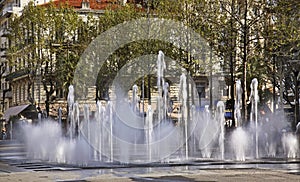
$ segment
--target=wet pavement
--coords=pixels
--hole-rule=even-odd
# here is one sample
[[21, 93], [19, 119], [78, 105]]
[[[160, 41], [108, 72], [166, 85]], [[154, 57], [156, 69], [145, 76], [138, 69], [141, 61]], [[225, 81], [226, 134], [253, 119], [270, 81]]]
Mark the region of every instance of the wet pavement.
[[300, 181], [300, 160], [274, 159], [275, 158], [255, 160], [248, 160], [244, 162], [230, 161], [197, 160], [181, 162], [158, 163], [152, 164], [136, 164], [120, 165], [95, 164], [87, 166], [81, 166], [63, 165], [35, 160], [30, 160], [26, 158], [26, 152], [23, 145], [15, 141], [0, 141], [0, 181], [62, 181], [66, 182], [75, 181], [136, 181], [140, 182], [155, 181], [161, 182], [178, 181], [255, 181]]

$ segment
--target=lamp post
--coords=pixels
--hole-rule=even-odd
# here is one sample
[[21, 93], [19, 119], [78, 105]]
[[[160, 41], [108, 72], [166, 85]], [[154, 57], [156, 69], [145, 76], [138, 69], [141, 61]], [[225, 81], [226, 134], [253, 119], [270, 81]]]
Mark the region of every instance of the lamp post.
[[293, 68], [292, 70], [295, 77], [294, 81], [295, 89], [295, 106], [294, 117], [294, 121], [292, 125], [292, 127], [295, 131], [299, 120], [299, 95], [298, 88], [299, 86], [298, 81], [298, 77], [300, 70], [300, 60], [289, 60], [289, 63], [292, 64]]

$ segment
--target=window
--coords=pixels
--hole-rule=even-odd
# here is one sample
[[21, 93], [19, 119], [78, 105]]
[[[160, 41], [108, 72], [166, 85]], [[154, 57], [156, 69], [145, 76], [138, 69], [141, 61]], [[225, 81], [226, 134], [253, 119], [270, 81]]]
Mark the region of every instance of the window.
[[18, 7], [22, 7], [21, 6], [20, 0], [15, 0], [14, 2], [14, 6]]
[[15, 95], [14, 100], [16, 105], [18, 102], [18, 93], [17, 95], [18, 91], [18, 87], [15, 87], [14, 90], [14, 97]]
[[19, 88], [19, 102], [22, 102], [22, 97], [21, 93], [22, 89], [22, 85], [20, 85]]
[[200, 98], [205, 98], [206, 94], [205, 93], [205, 85], [202, 83], [200, 83], [196, 85], [197, 91]]

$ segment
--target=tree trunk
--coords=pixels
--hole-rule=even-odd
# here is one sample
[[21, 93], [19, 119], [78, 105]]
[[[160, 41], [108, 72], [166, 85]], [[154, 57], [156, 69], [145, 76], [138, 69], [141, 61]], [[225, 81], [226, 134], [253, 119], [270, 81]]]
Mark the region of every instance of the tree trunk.
[[231, 101], [231, 107], [232, 123], [232, 127], [235, 127], [236, 123], [235, 125], [235, 119], [234, 114], [235, 106], [234, 91], [235, 82], [234, 81], [234, 73], [233, 60], [233, 56], [231, 52], [230, 57], [230, 81], [231, 87], [230, 91]]
[[295, 114], [295, 118], [294, 121], [292, 125], [292, 127], [294, 130], [295, 132], [299, 119], [299, 99], [298, 84], [298, 80], [297, 78], [299, 74], [299, 72], [297, 69], [295, 72], [294, 70], [295, 81], [294, 85], [295, 83], [295, 112], [294, 110]]
[[45, 103], [46, 111], [47, 116], [49, 116], [50, 108], [50, 94], [47, 90], [46, 93], [46, 99]]
[[210, 66], [209, 79], [210, 79], [209, 84], [209, 94], [210, 92], [209, 98], [210, 102], [209, 107], [212, 112], [213, 108], [213, 97], [212, 92], [213, 88], [212, 83], [213, 82], [212, 75], [212, 47], [210, 50], [210, 64], [209, 62]]
[[276, 63], [275, 56], [273, 56], [273, 113], [275, 113], [276, 107], [276, 74], [275, 76], [276, 65], [275, 65]]
[[[234, 115], [235, 105], [234, 87], [235, 83], [234, 76], [234, 58], [235, 54], [233, 54], [235, 49], [234, 37], [234, 32], [232, 31], [230, 31], [230, 53], [229, 57], [230, 65], [230, 81], [231, 87], [230, 91], [231, 101], [231, 111], [232, 127], [235, 127], [235, 119]], [[234, 18], [232, 16], [231, 18], [230, 25], [230, 29], [233, 30], [234, 30], [234, 26], [233, 22]], [[234, 0], [232, 0], [231, 5], [231, 10], [232, 14], [235, 10], [234, 6], [235, 6]]]
[[281, 59], [280, 62], [280, 75], [279, 79], [280, 83], [280, 110], [283, 110], [284, 109], [283, 98], [284, 100], [283, 93], [283, 89], [284, 91], [283, 84], [283, 64]]
[[245, 0], [244, 20], [243, 33], [243, 60], [242, 58], [243, 66], [243, 80], [242, 84], [243, 86], [242, 103], [242, 114], [245, 122], [246, 121], [247, 121], [248, 116], [247, 115], [247, 38], [248, 34], [247, 15], [247, 0]]
[[147, 85], [148, 83], [147, 89], [148, 103], [148, 105], [151, 105], [151, 76], [149, 75], [147, 75], [148, 82]]

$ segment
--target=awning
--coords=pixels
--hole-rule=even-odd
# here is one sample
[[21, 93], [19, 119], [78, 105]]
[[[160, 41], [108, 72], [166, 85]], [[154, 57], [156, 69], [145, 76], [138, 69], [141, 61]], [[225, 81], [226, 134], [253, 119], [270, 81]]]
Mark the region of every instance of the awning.
[[17, 115], [27, 108], [29, 105], [28, 103], [27, 105], [23, 105], [11, 107], [6, 110], [3, 117], [8, 121], [9, 120], [11, 116], [13, 116]]

